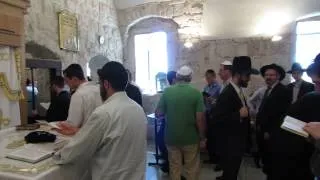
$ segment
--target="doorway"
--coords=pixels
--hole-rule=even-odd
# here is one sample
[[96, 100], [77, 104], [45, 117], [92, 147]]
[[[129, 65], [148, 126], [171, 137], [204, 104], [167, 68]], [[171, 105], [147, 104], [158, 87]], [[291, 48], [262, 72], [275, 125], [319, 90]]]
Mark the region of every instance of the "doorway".
[[54, 95], [50, 88], [50, 83], [55, 76], [60, 76], [62, 71], [62, 65], [61, 61], [54, 60], [32, 59], [26, 59], [26, 73], [27, 77], [26, 86], [27, 93], [28, 111], [28, 124], [33, 123], [37, 120], [41, 120], [45, 119], [46, 109], [40, 106], [40, 102], [46, 102], [44, 103], [50, 102]]

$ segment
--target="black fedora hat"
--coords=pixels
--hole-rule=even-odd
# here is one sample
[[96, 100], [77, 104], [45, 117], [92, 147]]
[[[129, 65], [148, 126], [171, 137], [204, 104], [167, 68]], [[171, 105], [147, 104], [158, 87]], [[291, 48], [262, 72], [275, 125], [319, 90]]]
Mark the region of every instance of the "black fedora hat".
[[306, 71], [307, 71], [308, 76], [315, 75], [313, 74], [318, 74], [316, 75], [320, 74], [320, 53], [319, 53], [314, 60], [314, 62], [308, 67]]
[[251, 58], [248, 56], [236, 56], [238, 57], [234, 57], [232, 65], [232, 70], [234, 73], [247, 74], [259, 74], [259, 71], [255, 69], [252, 68], [251, 62]]
[[294, 72], [303, 72], [306, 70], [304, 69], [303, 69], [301, 65], [298, 63], [293, 63], [291, 68], [292, 69], [286, 72], [292, 74]]
[[272, 69], [278, 72], [280, 76], [280, 81], [281, 81], [285, 78], [286, 74], [285, 70], [280, 66], [276, 64], [273, 63], [273, 64], [266, 65], [261, 68], [260, 71], [261, 74], [264, 78], [265, 73], [267, 70]]

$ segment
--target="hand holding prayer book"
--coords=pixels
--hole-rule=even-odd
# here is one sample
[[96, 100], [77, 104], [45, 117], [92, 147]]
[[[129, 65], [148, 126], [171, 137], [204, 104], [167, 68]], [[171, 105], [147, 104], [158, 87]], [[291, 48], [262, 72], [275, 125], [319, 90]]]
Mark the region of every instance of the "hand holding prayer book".
[[289, 116], [286, 116], [284, 119], [284, 121], [281, 126], [281, 128], [285, 130], [298, 135], [306, 138], [309, 137], [309, 134], [305, 131], [302, 129], [305, 127], [306, 123], [304, 122]]

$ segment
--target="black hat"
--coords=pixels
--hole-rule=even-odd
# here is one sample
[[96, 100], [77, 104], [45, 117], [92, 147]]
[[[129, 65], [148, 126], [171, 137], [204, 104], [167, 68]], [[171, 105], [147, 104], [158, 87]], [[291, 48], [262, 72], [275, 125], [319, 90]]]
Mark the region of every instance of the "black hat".
[[265, 73], [268, 69], [272, 69], [278, 72], [280, 76], [280, 81], [281, 81], [285, 78], [286, 74], [285, 70], [280, 66], [276, 64], [269, 64], [271, 65], [266, 65], [261, 68], [260, 71], [261, 74], [264, 78]]
[[314, 75], [315, 74], [320, 75], [320, 53], [319, 53], [314, 60], [314, 62], [308, 67], [306, 71], [307, 71], [308, 76]]
[[251, 63], [251, 58], [248, 56], [237, 56], [239, 57], [234, 57], [233, 61], [232, 70], [234, 73], [247, 74], [259, 74], [259, 71], [255, 69], [252, 68]]
[[292, 69], [286, 72], [292, 74], [294, 72], [303, 72], [306, 70], [304, 69], [303, 69], [301, 65], [298, 63], [293, 63], [292, 67], [290, 68]]

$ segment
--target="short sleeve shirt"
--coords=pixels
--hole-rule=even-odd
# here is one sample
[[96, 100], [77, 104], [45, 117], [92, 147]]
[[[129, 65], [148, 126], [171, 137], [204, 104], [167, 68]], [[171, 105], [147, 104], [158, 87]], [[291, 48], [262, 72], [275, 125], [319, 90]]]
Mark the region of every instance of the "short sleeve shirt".
[[166, 120], [166, 125], [165, 140], [168, 145], [175, 145], [182, 146], [196, 144], [199, 142], [199, 135], [196, 123], [196, 112], [204, 112], [204, 104], [202, 95], [200, 91], [188, 84], [179, 83], [166, 89], [165, 90], [158, 104], [158, 110], [165, 114]]

